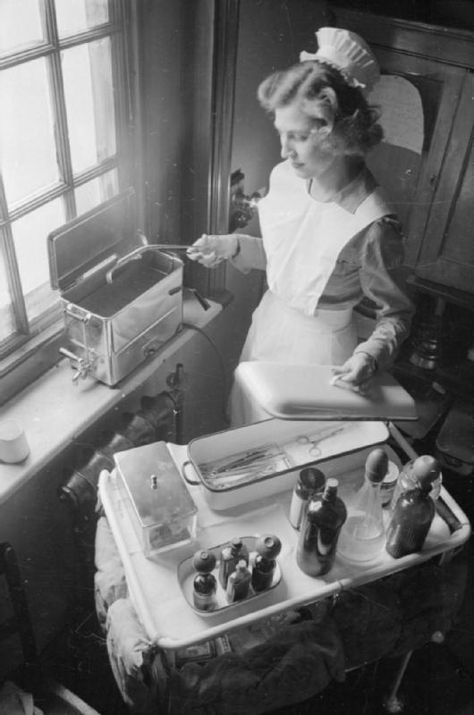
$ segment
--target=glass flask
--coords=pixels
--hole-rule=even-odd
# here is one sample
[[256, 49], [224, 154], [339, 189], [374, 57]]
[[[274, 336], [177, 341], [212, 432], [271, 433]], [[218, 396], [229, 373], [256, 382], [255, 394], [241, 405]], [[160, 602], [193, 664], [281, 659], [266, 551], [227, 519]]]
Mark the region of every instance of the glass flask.
[[365, 465], [364, 482], [356, 494], [353, 504], [348, 507], [348, 518], [341, 531], [338, 549], [339, 553], [347, 560], [361, 562], [372, 560], [383, 550], [385, 543], [385, 530], [383, 520], [381, 485], [388, 469], [388, 456], [382, 448], [376, 448], [369, 453]]

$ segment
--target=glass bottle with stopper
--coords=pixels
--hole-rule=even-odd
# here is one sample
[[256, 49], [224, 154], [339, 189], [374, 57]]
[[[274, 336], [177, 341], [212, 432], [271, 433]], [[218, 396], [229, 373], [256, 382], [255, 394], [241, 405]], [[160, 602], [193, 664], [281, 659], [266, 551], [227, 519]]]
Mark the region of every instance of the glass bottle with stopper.
[[439, 462], [432, 455], [422, 455], [406, 463], [401, 470], [398, 479], [391, 504], [392, 511], [393, 510], [400, 495], [406, 491], [418, 487], [420, 483], [420, 479], [424, 480], [426, 475], [431, 474], [431, 486], [430, 495], [432, 499], [436, 500], [440, 493], [442, 482], [441, 468]]
[[207, 611], [215, 609], [217, 603], [216, 599], [217, 583], [215, 576], [211, 573], [216, 565], [216, 556], [210, 551], [203, 550], [197, 552], [194, 556], [193, 561], [193, 565], [198, 574], [194, 577], [193, 586], [193, 602], [195, 607], [200, 610]]
[[417, 487], [404, 492], [398, 499], [395, 505], [391, 519], [387, 529], [386, 542], [386, 551], [395, 558], [400, 558], [406, 555], [420, 551], [423, 546], [435, 514], [436, 509], [435, 504], [430, 495], [432, 488], [432, 481], [436, 476], [436, 470], [426, 470], [418, 475], [418, 483]]
[[310, 576], [317, 577], [325, 574], [332, 568], [335, 558], [339, 534], [347, 515], [345, 504], [338, 495], [338, 479], [328, 478], [323, 492], [315, 495], [310, 498], [300, 531], [297, 547], [297, 563], [301, 570]]
[[388, 456], [382, 448], [376, 448], [369, 453], [365, 465], [364, 482], [356, 494], [353, 504], [348, 507], [348, 517], [341, 531], [338, 550], [343, 557], [350, 561], [363, 562], [371, 560], [377, 556], [383, 549], [385, 544], [385, 534], [381, 493], [381, 484], [387, 472], [388, 464]]
[[276, 566], [276, 558], [281, 550], [281, 542], [279, 538], [273, 535], [266, 535], [258, 538], [255, 546], [256, 554], [253, 564], [251, 584], [256, 593], [271, 587]]
[[240, 537], [234, 537], [230, 542], [223, 547], [220, 557], [219, 572], [219, 581], [223, 589], [226, 589], [229, 577], [236, 569], [237, 563], [242, 560], [248, 565], [249, 559], [249, 550]]

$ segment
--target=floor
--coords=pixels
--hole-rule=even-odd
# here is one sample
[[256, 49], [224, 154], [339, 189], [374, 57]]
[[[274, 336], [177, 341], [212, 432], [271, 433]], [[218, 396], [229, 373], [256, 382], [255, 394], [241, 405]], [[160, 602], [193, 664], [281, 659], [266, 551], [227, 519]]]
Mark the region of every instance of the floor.
[[[473, 567], [471, 567], [464, 603], [456, 623], [443, 644], [430, 643], [413, 654], [401, 684], [398, 696], [389, 711], [384, 705], [397, 671], [398, 662], [388, 660], [369, 665], [347, 674], [345, 683], [331, 685], [322, 693], [303, 703], [275, 711], [272, 715], [376, 715], [387, 712], [402, 712], [406, 715], [474, 715], [474, 590]], [[120, 696], [111, 673], [104, 640], [96, 622], [94, 612], [85, 610], [72, 628], [64, 633], [47, 655], [47, 663], [56, 676], [102, 715], [127, 715], [129, 711]], [[474, 481], [446, 475], [445, 484], [474, 524]], [[474, 539], [470, 539], [461, 556], [474, 565]]]

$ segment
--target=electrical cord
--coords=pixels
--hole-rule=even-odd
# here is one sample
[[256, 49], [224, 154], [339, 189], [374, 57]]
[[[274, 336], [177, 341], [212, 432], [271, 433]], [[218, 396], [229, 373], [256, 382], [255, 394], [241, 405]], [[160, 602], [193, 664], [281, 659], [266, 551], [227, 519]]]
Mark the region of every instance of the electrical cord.
[[[222, 380], [223, 390], [225, 398], [226, 399], [228, 391], [228, 386], [225, 365], [223, 357], [214, 340], [201, 328], [189, 323], [183, 322], [182, 324], [183, 328], [189, 328], [201, 334], [207, 341], [209, 343], [218, 359]], [[229, 420], [226, 410], [226, 402], [223, 403], [222, 409], [222, 413], [225, 423], [228, 424]]]

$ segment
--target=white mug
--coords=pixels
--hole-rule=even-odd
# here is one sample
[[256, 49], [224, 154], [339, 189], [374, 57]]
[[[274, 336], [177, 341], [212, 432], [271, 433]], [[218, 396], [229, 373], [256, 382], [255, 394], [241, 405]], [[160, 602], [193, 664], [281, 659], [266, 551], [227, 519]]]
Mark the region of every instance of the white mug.
[[10, 419], [0, 422], [0, 462], [9, 463], [18, 463], [24, 461], [28, 456], [30, 451], [26, 436], [21, 425], [15, 420]]

